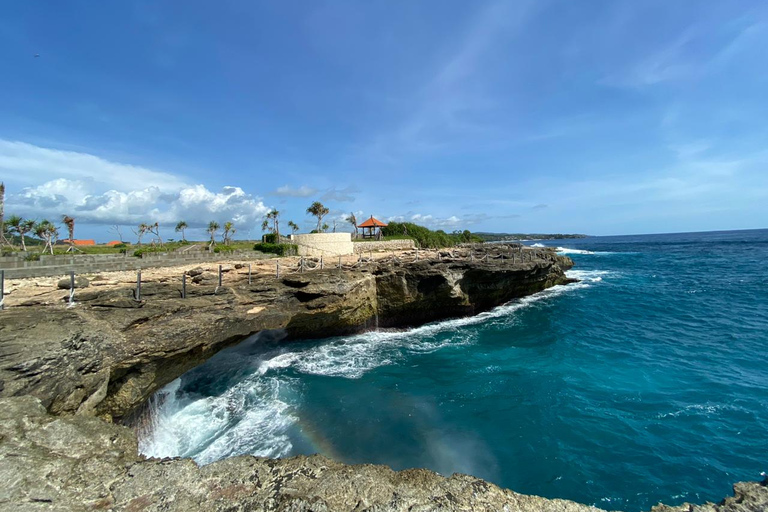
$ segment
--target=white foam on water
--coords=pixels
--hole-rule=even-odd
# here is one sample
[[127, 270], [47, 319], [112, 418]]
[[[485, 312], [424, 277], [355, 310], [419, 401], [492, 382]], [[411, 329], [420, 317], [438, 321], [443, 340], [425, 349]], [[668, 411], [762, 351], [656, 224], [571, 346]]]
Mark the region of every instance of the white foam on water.
[[539, 243], [535, 243], [531, 245], [531, 247], [535, 247], [542, 248], [547, 247], [543, 244]]
[[200, 464], [206, 464], [230, 456], [246, 453], [259, 456], [278, 457], [287, 455], [293, 447], [286, 432], [299, 419], [292, 413], [293, 409], [281, 396], [281, 388], [286, 386], [286, 381], [275, 378], [257, 378], [245, 379], [226, 390], [222, 395], [211, 397], [199, 397], [179, 391], [181, 378], [175, 380], [152, 397], [149, 410], [150, 424], [139, 430], [139, 452], [149, 457], [191, 457]]
[[[558, 254], [578, 254], [591, 255], [596, 254], [595, 252], [581, 249], [576, 249], [561, 247], [557, 247], [556, 250]], [[603, 254], [609, 254], [607, 253], [600, 253]]]
[[596, 284], [610, 272], [572, 270], [566, 275], [581, 281], [564, 286], [553, 287], [533, 295], [516, 300], [479, 315], [433, 323], [404, 331], [378, 331], [311, 344], [287, 345], [271, 351], [249, 355], [242, 353], [235, 359], [246, 371], [243, 378], [217, 396], [201, 396], [181, 389], [182, 377], [175, 380], [153, 396], [149, 404], [148, 419], [139, 430], [139, 449], [142, 454], [153, 457], [191, 457], [202, 465], [227, 457], [242, 454], [274, 457], [289, 456], [293, 447], [289, 434], [299, 421], [298, 412], [302, 400], [298, 380], [285, 374], [287, 370], [304, 374], [351, 379], [358, 379], [374, 369], [406, 360], [409, 354], [434, 352], [441, 349], [474, 343], [476, 333], [459, 328], [509, 317], [519, 310], [548, 299]]
[[566, 276], [570, 278], [577, 279], [582, 283], [594, 283], [601, 282], [604, 277], [617, 276], [616, 272], [600, 270], [570, 270], [566, 272]]

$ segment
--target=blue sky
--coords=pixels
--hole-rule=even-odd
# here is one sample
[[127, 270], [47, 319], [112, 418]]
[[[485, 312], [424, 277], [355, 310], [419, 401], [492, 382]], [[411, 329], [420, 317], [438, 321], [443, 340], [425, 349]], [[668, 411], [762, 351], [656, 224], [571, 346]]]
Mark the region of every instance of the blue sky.
[[451, 1], [112, 2], [27, 0], [2, 4], [0, 20], [0, 176], [7, 186], [7, 212], [37, 218], [75, 215], [80, 237], [113, 238], [109, 226], [159, 221], [166, 237], [173, 236], [171, 225], [182, 218], [194, 226], [234, 219], [241, 236], [259, 236], [262, 215], [273, 206], [308, 230], [314, 224], [304, 210], [314, 199], [323, 201], [339, 219], [346, 211], [386, 219], [405, 219], [448, 230], [614, 234], [768, 227], [768, 4], [762, 1]]

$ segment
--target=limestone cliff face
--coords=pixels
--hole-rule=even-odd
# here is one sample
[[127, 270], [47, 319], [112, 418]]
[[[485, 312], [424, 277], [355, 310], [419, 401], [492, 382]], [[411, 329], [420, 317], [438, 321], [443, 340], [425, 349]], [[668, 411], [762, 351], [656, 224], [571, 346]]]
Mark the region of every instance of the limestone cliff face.
[[[449, 262], [370, 267], [353, 271], [328, 270], [278, 279], [265, 277], [216, 291], [213, 285], [202, 284], [189, 287], [187, 299], [180, 300], [179, 290], [165, 283], [145, 283], [142, 302], [134, 301], [128, 288], [79, 292], [77, 308], [36, 306], [10, 308], [0, 315], [0, 482], [0, 510], [236, 511], [408, 511], [477, 510], [521, 512], [599, 512], [594, 508], [567, 501], [518, 494], [464, 474], [445, 477], [420, 469], [396, 472], [385, 466], [366, 465], [348, 466], [317, 455], [276, 460], [245, 456], [222, 460], [201, 468], [189, 459], [146, 460], [138, 454], [133, 430], [98, 419], [119, 420], [132, 412], [154, 391], [225, 347], [259, 331], [281, 329], [287, 339], [330, 336], [370, 329], [378, 321], [380, 326], [401, 326], [480, 312], [505, 302], [568, 281], [563, 272], [572, 262], [550, 254], [547, 258], [516, 264]], [[768, 481], [735, 484], [735, 496], [716, 504], [658, 507], [658, 511], [725, 512], [754, 512], [768, 510]]]
[[216, 352], [262, 330], [284, 330], [286, 339], [319, 338], [365, 331], [375, 327], [408, 326], [445, 318], [474, 314], [505, 302], [568, 281], [562, 271], [572, 265], [568, 258], [551, 257], [522, 263], [423, 262], [389, 265], [374, 265], [351, 271], [331, 269], [277, 278], [262, 276], [249, 285], [244, 278], [242, 284], [217, 290], [207, 283], [188, 287], [188, 298], [181, 300], [178, 288], [164, 283], [144, 283], [141, 303], [133, 300], [130, 288], [84, 290], [77, 295], [79, 304], [75, 308], [31, 306], [10, 308], [2, 313], [0, 324], [0, 396], [34, 395], [53, 413], [95, 415], [118, 421], [130, 414], [159, 388], [211, 357]]
[[[568, 501], [519, 494], [467, 475], [455, 474], [447, 478], [422, 468], [395, 472], [384, 465], [345, 465], [321, 456], [301, 456], [277, 460], [246, 456], [233, 457], [200, 468], [190, 459], [145, 459], [137, 454], [136, 437], [131, 429], [83, 415], [60, 417], [51, 416], [37, 399], [27, 396], [0, 400], [0, 510], [119, 511], [377, 511], [497, 511], [520, 512], [601, 512], [596, 508]], [[689, 505], [654, 508], [659, 512], [755, 512], [768, 510], [767, 481], [735, 484], [734, 495], [717, 504]]]

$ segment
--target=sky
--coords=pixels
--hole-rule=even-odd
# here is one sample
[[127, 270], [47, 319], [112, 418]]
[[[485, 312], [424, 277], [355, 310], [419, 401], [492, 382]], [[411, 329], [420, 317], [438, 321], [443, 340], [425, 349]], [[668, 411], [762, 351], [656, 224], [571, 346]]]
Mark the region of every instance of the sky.
[[165, 237], [175, 237], [174, 224], [184, 219], [197, 237], [210, 220], [235, 222], [238, 237], [258, 238], [263, 215], [273, 208], [308, 231], [315, 223], [305, 210], [316, 199], [328, 206], [339, 230], [351, 230], [342, 217], [354, 211], [359, 219], [406, 220], [445, 230], [618, 234], [768, 228], [768, 4], [762, 0], [702, 1], [611, 0], [421, 1], [147, 1], [113, 2], [24, 0], [0, 5], [0, 179], [6, 184], [6, 213], [57, 221], [65, 214], [75, 217], [77, 238], [116, 239], [115, 224], [130, 241], [130, 226], [158, 222]]

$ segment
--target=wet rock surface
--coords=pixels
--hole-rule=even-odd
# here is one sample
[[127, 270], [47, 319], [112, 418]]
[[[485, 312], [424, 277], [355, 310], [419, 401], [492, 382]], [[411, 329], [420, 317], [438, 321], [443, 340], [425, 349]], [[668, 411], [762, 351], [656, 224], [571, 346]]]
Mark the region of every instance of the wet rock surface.
[[75, 293], [76, 307], [66, 308], [66, 292], [53, 306], [41, 300], [4, 310], [0, 319], [0, 396], [34, 395], [53, 414], [87, 414], [118, 422], [128, 416], [155, 391], [221, 350], [255, 333], [267, 330], [280, 330], [286, 339], [318, 338], [362, 332], [376, 326], [395, 327], [414, 325], [430, 321], [479, 313], [517, 297], [528, 295], [550, 286], [568, 282], [563, 270], [573, 265], [569, 259], [548, 254], [548, 258], [514, 263], [457, 261], [372, 264], [348, 270], [329, 269], [281, 276], [256, 275], [249, 284], [245, 272], [218, 288], [216, 276], [195, 269], [183, 300], [181, 283], [160, 280], [143, 283], [139, 301], [134, 286], [86, 288]]
[[[134, 431], [110, 422], [123, 420], [159, 388], [229, 345], [262, 330], [283, 332], [285, 342], [298, 338], [322, 337], [368, 330], [378, 321], [379, 326], [407, 326], [450, 317], [475, 314], [508, 301], [569, 281], [563, 271], [573, 265], [569, 259], [549, 254], [544, 258], [525, 262], [457, 261], [374, 264], [342, 272], [334, 269], [278, 277], [255, 276], [250, 285], [244, 275], [219, 289], [214, 275], [197, 268], [188, 274], [202, 279], [187, 285], [187, 299], [181, 299], [181, 284], [165, 278], [143, 284], [140, 301], [131, 286], [81, 288], [76, 295], [77, 307], [67, 308], [63, 300], [44, 294], [2, 312], [0, 319], [0, 482], [0, 510], [203, 510], [382, 511], [483, 510], [583, 512], [599, 510], [572, 502], [517, 494], [465, 474], [445, 477], [420, 469], [396, 472], [385, 466], [341, 464], [321, 456], [269, 459], [241, 456], [199, 467], [189, 459], [148, 460], [139, 455]], [[765, 481], [735, 484], [733, 496], [718, 504], [657, 506], [655, 512], [754, 512], [768, 510], [768, 488]]]
[[[568, 501], [518, 494], [470, 476], [458, 474], [447, 477], [422, 469], [396, 471], [381, 465], [345, 465], [321, 456], [301, 456], [277, 460], [246, 456], [233, 457], [200, 468], [190, 459], [147, 459], [137, 454], [136, 436], [130, 429], [83, 415], [60, 417], [50, 415], [35, 397], [0, 398], [0, 481], [0, 510], [46, 510], [69, 511], [93, 510], [143, 511], [435, 511], [596, 512], [600, 509]], [[735, 495], [717, 504], [654, 507], [654, 512], [756, 512], [768, 508], [768, 482], [735, 484]]]

